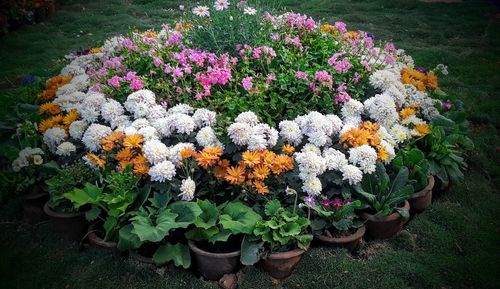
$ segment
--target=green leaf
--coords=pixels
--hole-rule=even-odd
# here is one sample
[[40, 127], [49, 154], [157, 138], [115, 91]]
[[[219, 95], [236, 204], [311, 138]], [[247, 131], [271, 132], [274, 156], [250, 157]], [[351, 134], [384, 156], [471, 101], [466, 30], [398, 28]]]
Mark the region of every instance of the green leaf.
[[148, 215], [144, 212], [140, 213], [132, 218], [131, 217], [134, 232], [139, 238], [142, 242], [147, 241], [154, 242], [158, 242], [162, 240], [166, 236], [167, 236], [170, 230], [175, 228], [184, 227], [184, 224], [180, 224], [176, 222], [177, 214], [172, 212], [168, 209], [160, 209], [155, 224]]
[[90, 222], [95, 220], [99, 215], [101, 213], [101, 209], [100, 208], [96, 206], [92, 206], [92, 208], [85, 213], [85, 216], [86, 220]]
[[219, 211], [216, 206], [216, 205], [207, 200], [203, 200], [197, 199], [197, 203], [202, 212], [196, 219], [194, 222], [195, 226], [199, 228], [208, 229], [211, 227], [215, 226], [219, 216]]
[[223, 227], [225, 229], [230, 231], [234, 234], [240, 233], [251, 234], [254, 228], [256, 223], [262, 219], [260, 215], [256, 213], [253, 209], [247, 206], [240, 202], [230, 202], [224, 208], [222, 213], [223, 213], [220, 217], [220, 223]]
[[153, 206], [159, 209], [162, 208], [166, 207], [169, 202], [171, 199], [171, 194], [168, 193], [160, 194], [156, 192], [155, 192], [153, 196], [154, 197], [150, 199]]
[[179, 216], [175, 220], [179, 227], [185, 228], [194, 222], [197, 218], [202, 212], [201, 208], [196, 203], [192, 202], [179, 201], [172, 203], [167, 208]]
[[232, 232], [228, 230], [221, 230], [221, 231], [209, 238], [208, 241], [212, 243], [219, 242], [226, 242], [228, 239], [232, 234]]
[[206, 229], [202, 228], [194, 228], [191, 230], [185, 233], [186, 238], [191, 240], [198, 241], [208, 240], [215, 235], [219, 233], [219, 228], [214, 226]]
[[87, 204], [97, 205], [102, 197], [103, 196], [102, 191], [103, 189], [98, 187], [95, 185], [86, 182], [84, 189], [80, 189], [76, 188], [73, 191], [63, 194], [63, 196], [73, 202], [76, 208], [80, 207]]
[[153, 256], [153, 260], [156, 265], [163, 265], [173, 260], [175, 266], [179, 267], [180, 266], [186, 269], [190, 267], [191, 263], [190, 251], [188, 246], [179, 243], [174, 245], [168, 243], [158, 248]]
[[260, 260], [263, 249], [264, 242], [250, 241], [249, 241], [247, 237], [244, 237], [241, 248], [241, 251], [240, 260], [243, 265], [251, 266], [258, 262]]
[[409, 219], [410, 217], [409, 210], [403, 207], [401, 208], [396, 208], [396, 210], [402, 217], [403, 218], [403, 222], [405, 222], [406, 223]]
[[286, 223], [285, 225], [280, 228], [280, 234], [283, 236], [292, 236], [300, 234], [301, 230], [301, 228], [299, 224], [295, 223]]
[[105, 222], [104, 221], [103, 227], [105, 231], [105, 238], [103, 238], [107, 241], [111, 239], [115, 233], [115, 230], [118, 223], [118, 219], [117, 218], [112, 216], [108, 216], [108, 217]]
[[139, 238], [134, 232], [133, 234], [133, 228], [132, 224], [128, 224], [126, 225], [120, 229], [119, 234], [119, 239], [118, 244], [117, 246], [119, 250], [131, 250], [139, 248], [142, 243]]
[[280, 201], [276, 200], [272, 200], [268, 202], [267, 203], [265, 206], [265, 212], [267, 216], [271, 216], [275, 215], [277, 211], [281, 208], [281, 204]]

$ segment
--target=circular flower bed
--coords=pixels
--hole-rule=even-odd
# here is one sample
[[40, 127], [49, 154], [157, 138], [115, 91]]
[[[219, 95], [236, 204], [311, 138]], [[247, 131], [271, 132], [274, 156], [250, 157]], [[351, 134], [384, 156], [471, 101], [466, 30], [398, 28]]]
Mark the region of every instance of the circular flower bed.
[[324, 23], [297, 13], [271, 13], [242, 1], [235, 3], [218, 0], [206, 6], [183, 7], [183, 17], [173, 25], [165, 25], [158, 31], [135, 32], [110, 38], [100, 47], [66, 56], [70, 61], [58, 75], [48, 80], [44, 91], [39, 94], [41, 120], [36, 128], [43, 137], [41, 148], [22, 150], [12, 166], [16, 170], [40, 178], [40, 172], [32, 168], [51, 161], [57, 163], [60, 169], [46, 174], [51, 210], [63, 213], [84, 211], [88, 221], [100, 220], [103, 224], [102, 238], [106, 241], [117, 241], [119, 249], [146, 252], [158, 266], [171, 261], [185, 268], [191, 266], [188, 239], [207, 252], [224, 254], [241, 250], [241, 262], [247, 266], [270, 254], [308, 248], [314, 235], [338, 238], [361, 232], [365, 215], [378, 224], [389, 218], [396, 227], [389, 228], [390, 235], [377, 232], [371, 236], [394, 235], [410, 217], [406, 201], [427, 186], [429, 177], [434, 174], [443, 186], [460, 181], [465, 164], [462, 154], [472, 145], [466, 135], [464, 114], [459, 101], [453, 100], [439, 89], [438, 76], [448, 73], [444, 64], [432, 69], [416, 67], [412, 58], [392, 43], [377, 40], [374, 35], [361, 31], [350, 31], [343, 22]]

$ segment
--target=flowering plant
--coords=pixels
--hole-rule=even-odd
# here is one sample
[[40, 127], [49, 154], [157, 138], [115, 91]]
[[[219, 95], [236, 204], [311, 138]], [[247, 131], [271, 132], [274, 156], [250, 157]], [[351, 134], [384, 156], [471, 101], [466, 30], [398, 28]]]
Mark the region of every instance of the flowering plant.
[[361, 207], [361, 201], [357, 200], [353, 201], [349, 198], [343, 199], [337, 197], [332, 199], [323, 199], [320, 205], [312, 207], [313, 219], [311, 222], [311, 227], [314, 234], [323, 234], [330, 237], [351, 233], [350, 230], [361, 227], [363, 223], [358, 217], [355, 210]]

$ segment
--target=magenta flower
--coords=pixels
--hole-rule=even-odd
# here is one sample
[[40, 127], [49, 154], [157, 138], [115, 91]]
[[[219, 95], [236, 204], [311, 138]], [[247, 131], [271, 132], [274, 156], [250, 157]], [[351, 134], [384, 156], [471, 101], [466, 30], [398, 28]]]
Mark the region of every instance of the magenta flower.
[[134, 78], [131, 82], [130, 85], [130, 89], [133, 90], [141, 90], [143, 88], [143, 84], [142, 80], [138, 78]]
[[248, 90], [252, 89], [253, 85], [252, 80], [254, 78], [250, 77], [245, 77], [244, 79], [243, 77], [242, 84], [245, 90], [250, 91]]
[[153, 63], [155, 67], [159, 67], [163, 65], [163, 61], [160, 58], [156, 57], [153, 59]]
[[295, 74], [296, 77], [305, 81], [309, 80], [308, 79], [308, 78], [307, 74], [301, 71], [297, 71]]
[[451, 109], [452, 105], [452, 104], [451, 100], [447, 100], [445, 101], [441, 101], [441, 107], [443, 110], [447, 110]]
[[334, 26], [342, 33], [345, 33], [347, 31], [346, 26], [347, 25], [343, 22], [335, 22]]
[[122, 81], [122, 78], [118, 76], [114, 75], [116, 76], [111, 77], [113, 78], [108, 79], [107, 84], [113, 87], [118, 88], [120, 87], [120, 81]]
[[268, 75], [266, 79], [266, 85], [268, 85], [276, 78], [276, 74], [272, 73]]
[[342, 201], [341, 203], [340, 199], [336, 198], [335, 200], [331, 201], [331, 205], [337, 207], [341, 207], [342, 205]]

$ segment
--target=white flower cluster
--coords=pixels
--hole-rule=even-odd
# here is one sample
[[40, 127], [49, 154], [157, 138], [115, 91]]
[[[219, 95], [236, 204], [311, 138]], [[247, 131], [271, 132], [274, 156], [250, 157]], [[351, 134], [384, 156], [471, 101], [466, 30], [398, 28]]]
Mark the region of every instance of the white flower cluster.
[[374, 172], [376, 168], [376, 162], [378, 157], [377, 153], [374, 148], [368, 145], [363, 145], [349, 149], [349, 162], [358, 167], [362, 172], [366, 174], [370, 174]]
[[66, 139], [67, 135], [65, 130], [59, 127], [53, 127], [55, 128], [50, 128], [46, 130], [43, 136], [43, 138], [44, 142], [52, 153], [56, 153], [58, 145], [60, 144]]
[[66, 142], [61, 143], [57, 148], [55, 153], [60, 156], [69, 156], [74, 152], [76, 151], [76, 147], [73, 143], [69, 142], [66, 141]]
[[[316, 146], [321, 147], [331, 143], [333, 141], [331, 139], [332, 135], [336, 134], [341, 130], [342, 126], [342, 122], [338, 116], [334, 115], [324, 115], [316, 111], [312, 111], [306, 115], [298, 116], [294, 121], [300, 128], [302, 134], [307, 137], [308, 141]], [[298, 140], [299, 138], [297, 135], [296, 137]]]
[[43, 159], [42, 155], [44, 155], [44, 152], [39, 148], [35, 148], [27, 147], [25, 148], [19, 152], [18, 157], [13, 161], [12, 166], [13, 170], [16, 172], [20, 171], [21, 169], [30, 165], [31, 164], [40, 165], [43, 163]]
[[194, 194], [196, 189], [196, 185], [194, 181], [190, 178], [192, 177], [188, 177], [187, 179], [182, 180], [180, 188], [181, 193], [177, 196], [181, 197], [182, 200], [186, 201], [190, 201], [194, 198]]
[[295, 162], [297, 163], [299, 171], [299, 177], [303, 182], [302, 190], [308, 194], [316, 196], [320, 194], [322, 190], [322, 185], [320, 180], [318, 176], [324, 173], [327, 168], [327, 164], [325, 159], [320, 154], [321, 150], [313, 145], [306, 145], [302, 152], [295, 153], [294, 156]]
[[387, 93], [382, 93], [368, 99], [364, 102], [364, 106], [367, 113], [369, 117], [377, 122], [381, 125], [385, 127], [390, 127], [399, 120], [399, 116], [394, 101]]
[[148, 173], [150, 176], [152, 181], [161, 182], [170, 181], [176, 175], [176, 171], [175, 167], [173, 163], [169, 161], [163, 161], [151, 167]]
[[87, 129], [83, 135], [82, 140], [83, 143], [87, 149], [91, 152], [95, 152], [101, 148], [101, 144], [100, 143], [101, 139], [105, 137], [110, 134], [111, 134], [112, 131], [110, 127], [95, 123], [92, 123]]
[[228, 135], [234, 144], [241, 146], [246, 146], [249, 151], [261, 150], [275, 146], [279, 137], [278, 131], [266, 124], [259, 123], [257, 116], [252, 112], [243, 112], [236, 118], [234, 123], [227, 128]]
[[376, 71], [370, 75], [369, 80], [370, 84], [376, 89], [380, 90], [381, 92], [385, 92], [390, 95], [397, 106], [402, 107], [405, 102], [405, 89], [404, 85], [400, 81], [401, 76], [400, 73], [400, 69], [396, 68], [384, 68]]

